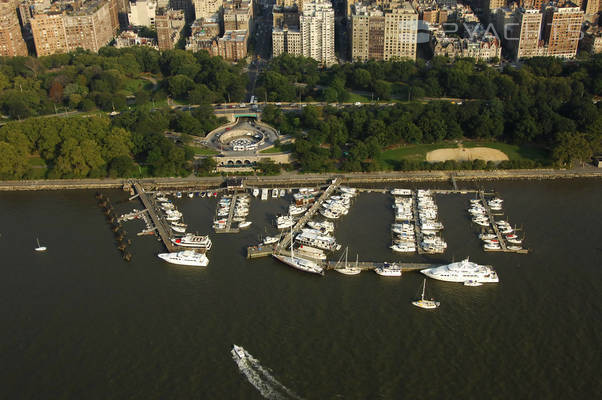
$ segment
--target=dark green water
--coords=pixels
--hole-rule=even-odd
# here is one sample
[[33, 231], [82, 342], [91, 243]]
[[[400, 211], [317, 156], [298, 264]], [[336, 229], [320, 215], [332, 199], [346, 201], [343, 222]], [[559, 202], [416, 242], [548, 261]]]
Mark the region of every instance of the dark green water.
[[[600, 375], [602, 266], [602, 185], [597, 181], [515, 182], [496, 183], [510, 221], [524, 227], [531, 255], [483, 254], [465, 212], [468, 196], [436, 196], [449, 248], [443, 259], [468, 257], [477, 262], [495, 265], [502, 283], [474, 288], [429, 280], [428, 289], [443, 305], [433, 312], [416, 309], [410, 303], [419, 292], [422, 276], [411, 272], [399, 278], [386, 278], [367, 272], [351, 277], [329, 272], [324, 279], [292, 270], [270, 258], [248, 261], [244, 257], [244, 247], [257, 241], [274, 214], [284, 210], [286, 200], [252, 201], [251, 210], [252, 229], [237, 235], [211, 235], [214, 243], [208, 269], [171, 266], [155, 257], [163, 246], [153, 238], [133, 235], [143, 227], [140, 222], [127, 222], [134, 257], [131, 263], [123, 262], [92, 192], [0, 193], [0, 250], [3, 256], [0, 266], [0, 399], [198, 399], [261, 398], [238, 369], [229, 352], [233, 343], [241, 345], [290, 390], [307, 399], [371, 399], [516, 398], [577, 399], [598, 397], [602, 391]], [[393, 215], [389, 196], [374, 193], [360, 195], [348, 215], [337, 224], [336, 238], [365, 260], [421, 259], [396, 257], [388, 248]], [[209, 233], [216, 200], [186, 199], [177, 200], [187, 222], [199, 232]], [[50, 250], [43, 255], [33, 252], [36, 235]], [[141, 207], [137, 202], [118, 204], [120, 212]], [[113, 203], [126, 198], [122, 192], [110, 192]]]

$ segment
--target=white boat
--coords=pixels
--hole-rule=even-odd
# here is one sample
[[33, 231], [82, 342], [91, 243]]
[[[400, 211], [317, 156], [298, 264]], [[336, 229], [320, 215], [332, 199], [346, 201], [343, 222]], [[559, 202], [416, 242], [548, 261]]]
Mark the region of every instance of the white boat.
[[[279, 254], [273, 254], [274, 257], [284, 263], [292, 267], [303, 271], [321, 275], [324, 275], [324, 269], [315, 262], [301, 257], [295, 256], [294, 251], [293, 243], [291, 241], [291, 245], [290, 249], [291, 253], [290, 257]], [[292, 234], [292, 228], [291, 230], [291, 236]]]
[[266, 245], [271, 244], [277, 243], [280, 239], [279, 237], [275, 237], [267, 236], [263, 239], [262, 243]]
[[497, 235], [496, 235], [492, 233], [484, 233], [479, 235], [479, 239], [484, 240], [488, 240], [497, 238]]
[[206, 192], [201, 192], [200, 195], [201, 199], [202, 198], [206, 197]]
[[440, 306], [440, 302], [432, 300], [425, 300], [424, 296], [425, 294], [426, 277], [423, 282], [423, 287], [421, 296], [421, 300], [413, 301], [412, 304], [418, 307], [426, 309], [434, 309]]
[[391, 190], [391, 194], [394, 196], [410, 196], [412, 193], [413, 192], [409, 189], [397, 189], [397, 188]]
[[468, 258], [465, 260], [438, 267], [430, 268], [422, 270], [421, 272], [428, 277], [439, 280], [453, 282], [465, 282], [468, 280], [472, 280], [483, 283], [495, 283], [499, 282], [498, 276], [491, 266], [480, 265], [473, 262], [471, 263]]
[[395, 252], [406, 253], [412, 253], [416, 251], [416, 249], [415, 245], [409, 245], [395, 244], [389, 247]]
[[305, 231], [304, 233], [303, 231], [294, 239], [301, 244], [308, 245], [312, 247], [316, 247], [320, 249], [331, 251], [335, 251], [340, 249], [341, 245], [336, 243], [336, 241], [333, 237], [324, 235], [320, 233], [309, 232]]
[[374, 270], [378, 275], [385, 276], [389, 276], [398, 277], [402, 276], [402, 271], [401, 266], [395, 263], [391, 264], [385, 262], [384, 264], [378, 267]]
[[502, 247], [498, 244], [500, 243], [486, 243], [488, 242], [484, 243], [483, 248], [487, 250], [500, 250], [501, 248]]
[[252, 221], [243, 221], [239, 223], [238, 227], [241, 229], [249, 227], [252, 223]]
[[156, 198], [157, 201], [162, 202], [167, 202], [170, 200], [166, 197], [164, 196], [160, 196]]
[[292, 205], [289, 205], [289, 215], [294, 216], [303, 214], [307, 209], [307, 207], [305, 207], [301, 206], [301, 207], [294, 205], [290, 204]]
[[47, 247], [45, 246], [41, 246], [38, 238], [36, 238], [37, 247], [34, 250], [37, 252], [43, 252], [47, 250]]
[[176, 198], [182, 198], [182, 193], [181, 192], [177, 192], [176, 194]]
[[324, 208], [320, 208], [319, 213], [326, 218], [331, 219], [338, 219], [341, 215], [340, 213], [336, 213], [328, 209]]
[[194, 196], [194, 192], [189, 192], [188, 195], [189, 198], [193, 198]]
[[469, 286], [474, 287], [483, 285], [481, 284], [483, 283], [474, 280], [468, 280], [464, 282], [464, 286]]
[[349, 195], [354, 196], [357, 194], [357, 189], [348, 187], [341, 186], [340, 188], [339, 186], [339, 190], [341, 193]]
[[294, 219], [290, 216], [285, 215], [283, 216], [278, 216], [276, 222], [278, 230], [279, 229], [286, 229], [292, 227], [295, 223]]
[[259, 193], [259, 189], [255, 188], [252, 193], [254, 197], [257, 197], [258, 196], [260, 192]]
[[192, 250], [185, 250], [180, 252], [168, 253], [164, 253], [158, 254], [158, 257], [169, 263], [180, 265], [195, 266], [200, 266], [204, 267], [208, 265], [209, 260], [205, 254], [199, 253]]
[[335, 268], [335, 271], [347, 275], [356, 275], [360, 273], [361, 273], [361, 269], [358, 266], [358, 256], [356, 256], [356, 262], [355, 266], [348, 265], [347, 261], [348, 249], [349, 248], [346, 248], [345, 255], [345, 263], [343, 267], [339, 267]]
[[209, 236], [204, 235], [206, 236], [194, 235], [190, 233], [180, 238], [171, 238], [172, 243], [182, 247], [201, 248], [208, 250], [210, 250], [212, 243]]
[[523, 247], [519, 245], [510, 245], [512, 246], [507, 246], [507, 249], [510, 250], [515, 251], [524, 249], [523, 248]]
[[172, 224], [171, 227], [172, 230], [179, 233], [185, 233], [186, 231], [186, 227], [183, 227]]
[[272, 190], [272, 194], [271, 197], [273, 198], [277, 198], [278, 196], [278, 190], [279, 189], [275, 188]]
[[240, 346], [238, 346], [234, 344], [231, 353], [235, 356], [240, 360], [242, 361], [246, 361], [247, 360], [247, 356], [245, 350]]
[[261, 191], [261, 200], [267, 200], [268, 198], [268, 189], [264, 188]]
[[168, 215], [166, 218], [166, 220], [171, 222], [179, 220], [181, 217], [182, 216], [174, 215]]
[[280, 189], [279, 194], [280, 197], [284, 197], [286, 194], [286, 190], [284, 189]]
[[311, 228], [321, 230], [330, 233], [334, 231], [334, 223], [330, 221], [315, 221], [311, 220], [307, 222], [307, 225]]
[[320, 260], [322, 261], [327, 259], [326, 255], [323, 250], [319, 249], [309, 246], [303, 245], [299, 245], [297, 252], [306, 257], [316, 260]]
[[506, 237], [506, 239], [508, 242], [509, 243], [519, 245], [522, 243], [522, 239], [518, 238], [510, 237]]

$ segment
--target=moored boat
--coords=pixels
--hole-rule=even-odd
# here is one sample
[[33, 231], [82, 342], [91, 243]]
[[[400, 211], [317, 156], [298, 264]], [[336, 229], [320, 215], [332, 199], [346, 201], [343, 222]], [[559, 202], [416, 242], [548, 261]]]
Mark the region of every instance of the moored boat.
[[209, 260], [205, 254], [199, 253], [192, 250], [185, 250], [180, 252], [168, 253], [164, 253], [158, 254], [158, 257], [169, 263], [180, 265], [195, 266], [204, 266], [202, 267], [208, 266]]

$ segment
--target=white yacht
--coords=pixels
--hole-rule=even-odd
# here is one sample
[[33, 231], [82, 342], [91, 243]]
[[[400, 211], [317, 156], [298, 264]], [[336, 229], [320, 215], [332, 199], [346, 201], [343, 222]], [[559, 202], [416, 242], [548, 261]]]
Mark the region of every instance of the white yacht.
[[280, 239], [279, 237], [275, 237], [267, 236], [263, 239], [262, 243], [266, 245], [271, 244], [277, 243]]
[[398, 277], [402, 276], [402, 271], [401, 266], [395, 263], [391, 264], [385, 262], [384, 264], [376, 268], [375, 267], [375, 271], [378, 275], [385, 276], [389, 276]]
[[210, 236], [206, 236], [194, 235], [190, 233], [180, 238], [171, 238], [172, 243], [182, 247], [198, 248], [202, 248], [208, 250], [210, 250], [212, 243], [209, 237]]
[[286, 190], [284, 189], [280, 189], [279, 193], [279, 197], [284, 197], [286, 194]]
[[198, 253], [192, 250], [187, 250], [178, 252], [170, 253], [164, 253], [158, 254], [158, 257], [169, 263], [180, 265], [195, 266], [200, 266], [204, 267], [208, 265], [209, 260], [205, 254]]
[[322, 221], [320, 222], [311, 220], [307, 222], [307, 225], [311, 228], [324, 231], [330, 233], [334, 232], [334, 225], [335, 224], [330, 221]]
[[277, 188], [275, 188], [272, 190], [272, 194], [271, 196], [272, 198], [276, 198], [278, 197], [278, 193], [279, 193]]
[[259, 189], [255, 188], [252, 193], [254, 197], [257, 197], [259, 194]]
[[249, 227], [252, 223], [252, 221], [241, 221], [238, 226], [241, 229]]
[[335, 251], [340, 249], [341, 245], [336, 243], [336, 241], [333, 237], [306, 231], [303, 231], [294, 239], [301, 244], [307, 245], [321, 249], [331, 251]]
[[261, 191], [261, 200], [267, 200], [268, 198], [268, 189], [264, 188]]
[[398, 243], [391, 246], [390, 247], [393, 251], [403, 253], [412, 253], [416, 251], [416, 248], [414, 244], [409, 243], [405, 244]]
[[294, 219], [290, 216], [285, 215], [283, 216], [278, 216], [276, 222], [278, 230], [279, 229], [286, 229], [292, 227], [295, 223]]
[[438, 267], [425, 269], [421, 271], [421, 272], [428, 277], [439, 280], [453, 282], [465, 282], [470, 280], [482, 283], [496, 283], [500, 281], [496, 273], [491, 266], [478, 265], [467, 258], [465, 260]]
[[391, 194], [394, 196], [410, 196], [412, 193], [410, 189], [400, 189], [396, 188], [391, 190]]
[[289, 206], [289, 215], [294, 216], [300, 215], [304, 213], [307, 209], [307, 207], [299, 206], [301, 207], [292, 204], [290, 205]]
[[326, 255], [323, 250], [319, 249], [309, 246], [303, 245], [299, 245], [297, 252], [302, 255], [315, 260], [319, 260], [322, 261], [327, 259]]
[[284, 263], [292, 267], [303, 271], [321, 275], [324, 275], [324, 269], [315, 262], [308, 259], [302, 258], [294, 255], [293, 245], [291, 244], [291, 256], [286, 256], [279, 254], [273, 254], [274, 257]]
[[185, 233], [186, 231], [186, 227], [184, 227], [172, 224], [171, 227], [172, 230], [178, 233]]

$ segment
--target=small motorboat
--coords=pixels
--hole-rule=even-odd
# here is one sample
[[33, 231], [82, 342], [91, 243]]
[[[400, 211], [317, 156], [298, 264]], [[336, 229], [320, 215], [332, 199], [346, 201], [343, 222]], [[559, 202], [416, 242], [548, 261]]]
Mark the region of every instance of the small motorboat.
[[475, 280], [468, 280], [464, 282], [464, 286], [473, 286], [471, 287], [481, 286], [482, 284], [482, 283]]
[[267, 236], [263, 239], [263, 244], [267, 245], [270, 244], [276, 243], [279, 241], [279, 237], [275, 237]]
[[243, 221], [241, 222], [240, 222], [238, 226], [240, 229], [249, 227], [252, 223], [252, 221]]
[[188, 192], [188, 197], [191, 198], [195, 197], [194, 196], [194, 192], [190, 192], [189, 194]]
[[176, 198], [182, 198], [182, 193], [181, 192], [177, 192], [176, 194]]

